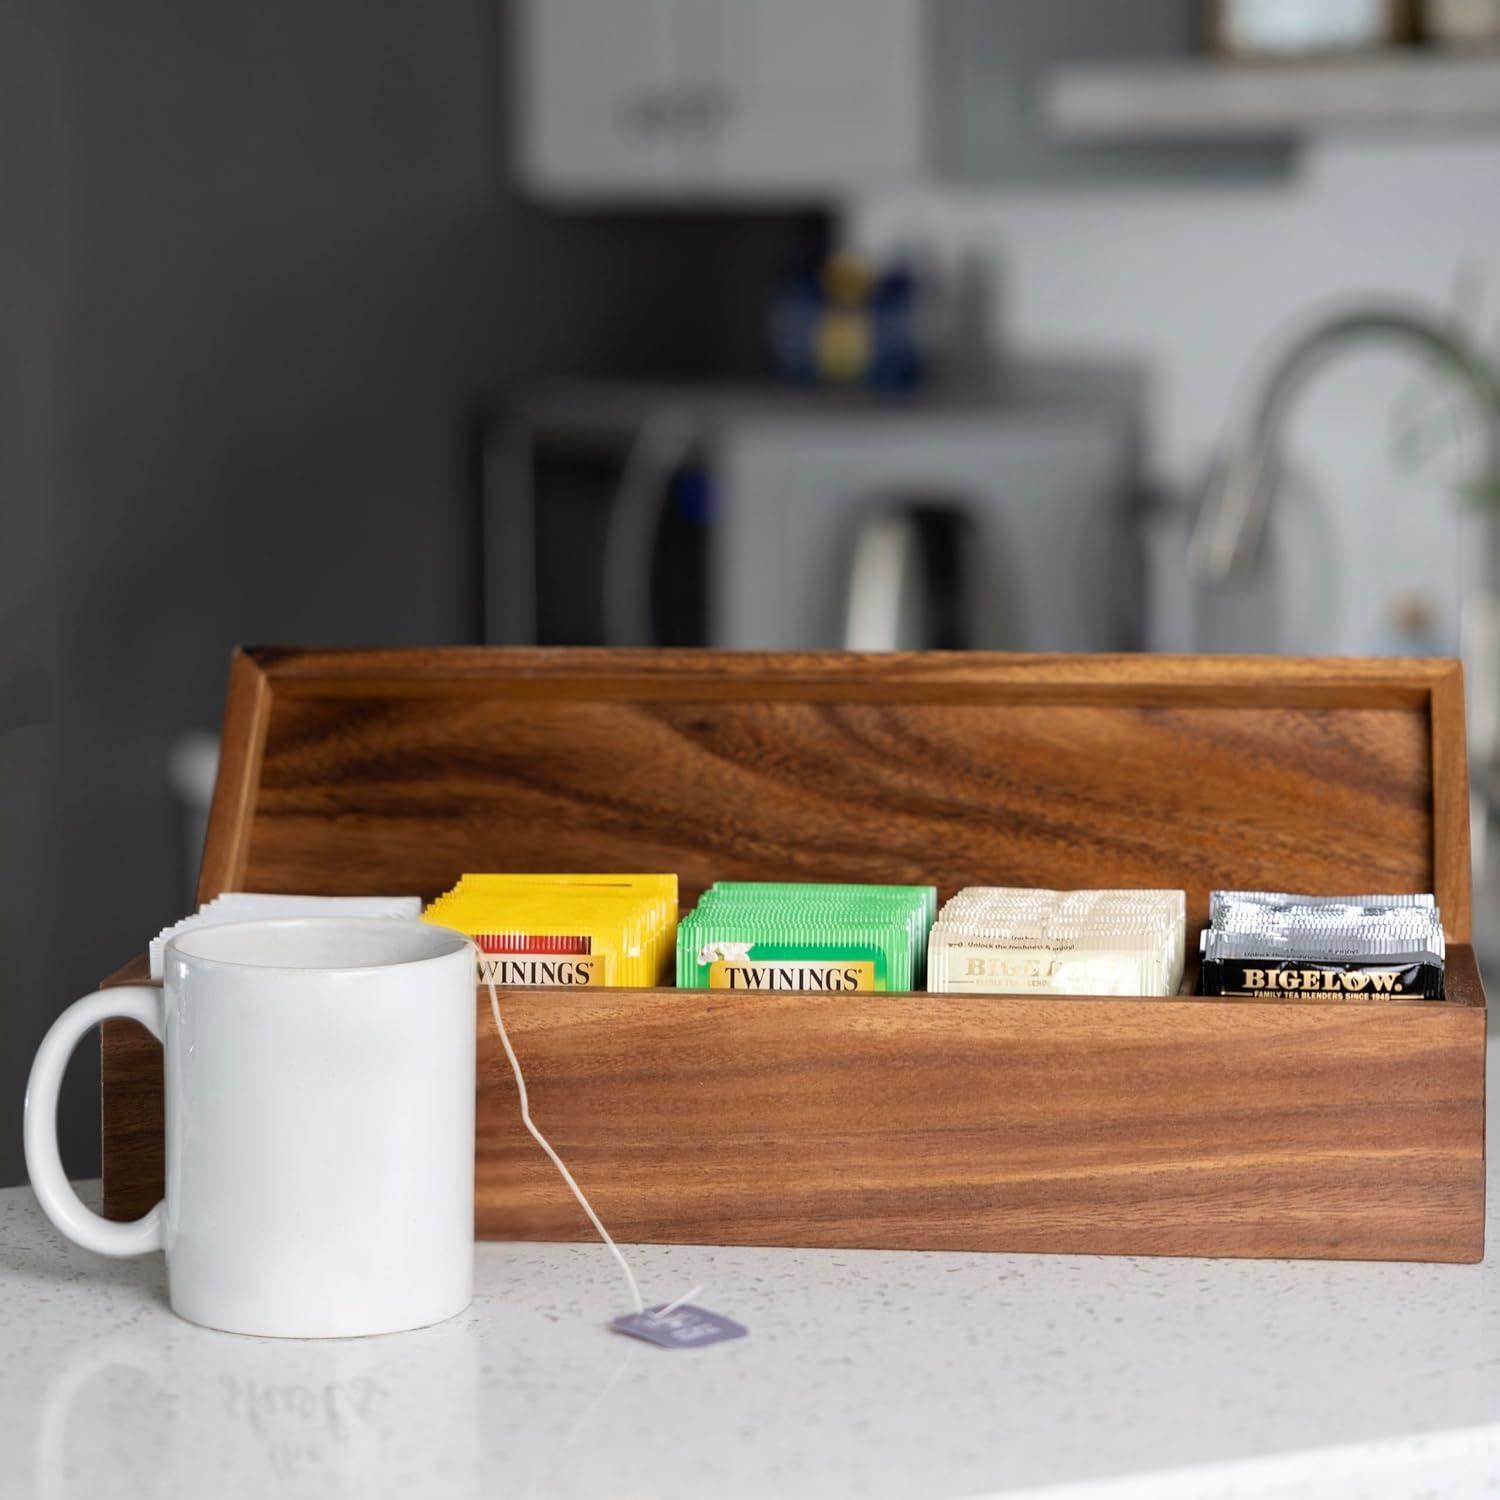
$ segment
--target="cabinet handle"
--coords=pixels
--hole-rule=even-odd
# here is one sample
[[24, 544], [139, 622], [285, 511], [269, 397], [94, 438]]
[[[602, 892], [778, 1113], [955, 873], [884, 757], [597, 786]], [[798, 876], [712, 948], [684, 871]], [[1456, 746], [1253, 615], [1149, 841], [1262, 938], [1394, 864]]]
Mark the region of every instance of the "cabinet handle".
[[675, 95], [657, 92], [639, 95], [622, 103], [617, 111], [621, 127], [629, 133], [644, 135], [659, 134], [674, 128]]
[[732, 112], [730, 95], [724, 88], [715, 84], [680, 91], [677, 97], [677, 126], [682, 129], [704, 134], [720, 130], [726, 125]]
[[732, 114], [731, 99], [726, 90], [717, 86], [704, 86], [673, 91], [641, 94], [623, 102], [618, 109], [618, 117], [622, 128], [629, 133], [639, 135], [656, 135], [674, 133], [706, 134], [722, 129]]

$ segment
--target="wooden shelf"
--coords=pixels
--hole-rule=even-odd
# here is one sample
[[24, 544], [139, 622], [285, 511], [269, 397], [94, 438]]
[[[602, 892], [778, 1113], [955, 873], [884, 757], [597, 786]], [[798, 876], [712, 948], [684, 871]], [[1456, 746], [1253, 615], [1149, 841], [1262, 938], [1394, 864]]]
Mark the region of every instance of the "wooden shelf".
[[1262, 139], [1330, 132], [1390, 128], [1421, 130], [1500, 128], [1500, 55], [1457, 58], [1436, 54], [1380, 54], [1334, 61], [1250, 64], [1198, 60], [1144, 64], [1080, 63], [1057, 69], [1043, 85], [1042, 114], [1048, 129], [1058, 138], [1071, 141]]

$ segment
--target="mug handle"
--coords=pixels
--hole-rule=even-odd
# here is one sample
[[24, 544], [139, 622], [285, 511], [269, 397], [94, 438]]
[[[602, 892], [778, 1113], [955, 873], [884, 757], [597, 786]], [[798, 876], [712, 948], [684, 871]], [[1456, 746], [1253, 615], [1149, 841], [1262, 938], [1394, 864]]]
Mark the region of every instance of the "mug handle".
[[161, 1041], [163, 1036], [163, 992], [153, 986], [124, 986], [81, 998], [61, 1013], [42, 1040], [32, 1067], [25, 1096], [23, 1148], [32, 1188], [45, 1214], [62, 1234], [89, 1250], [109, 1256], [130, 1256], [164, 1248], [163, 1202], [158, 1202], [145, 1216], [129, 1222], [112, 1222], [89, 1210], [74, 1191], [63, 1168], [57, 1138], [56, 1115], [59, 1092], [65, 1066], [81, 1037], [97, 1023], [110, 1018], [135, 1019]]

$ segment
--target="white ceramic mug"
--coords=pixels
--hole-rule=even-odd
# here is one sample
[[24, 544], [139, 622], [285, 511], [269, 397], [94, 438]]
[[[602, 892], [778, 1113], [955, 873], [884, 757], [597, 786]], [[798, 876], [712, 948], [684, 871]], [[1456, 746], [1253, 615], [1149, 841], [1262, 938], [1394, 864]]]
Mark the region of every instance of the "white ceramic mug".
[[[166, 1250], [171, 1308], [194, 1323], [237, 1333], [292, 1337], [369, 1335], [429, 1325], [464, 1310], [472, 1289], [475, 1053], [475, 972], [472, 946], [464, 935], [428, 924], [392, 919], [297, 918], [198, 928], [167, 943], [163, 988], [132, 986], [103, 991], [76, 1002], [52, 1025], [35, 1058], [26, 1096], [25, 1145], [30, 1179], [43, 1209], [59, 1230], [88, 1249], [112, 1256]], [[67, 1057], [90, 1027], [111, 1016], [138, 1020], [164, 1043], [166, 1196], [145, 1217], [128, 1223], [109, 1222], [85, 1208], [63, 1174], [56, 1138], [56, 1100]]]

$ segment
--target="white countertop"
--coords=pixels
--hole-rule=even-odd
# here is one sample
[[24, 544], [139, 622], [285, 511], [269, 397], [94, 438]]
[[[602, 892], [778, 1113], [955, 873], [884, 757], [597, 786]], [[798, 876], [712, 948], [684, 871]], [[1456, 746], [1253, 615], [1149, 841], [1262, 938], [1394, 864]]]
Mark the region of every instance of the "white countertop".
[[[162, 1258], [108, 1262], [68, 1245], [45, 1223], [28, 1189], [0, 1190], [0, 1496], [137, 1497], [624, 1497], [1047, 1496], [1049, 1500], [1223, 1500], [1500, 1494], [1500, 1276], [1494, 1252], [1485, 1266], [1228, 1261], [648, 1247], [629, 1252], [648, 1299], [670, 1299], [702, 1281], [701, 1303], [749, 1325], [748, 1339], [690, 1352], [665, 1352], [605, 1331], [607, 1319], [628, 1309], [623, 1281], [601, 1245], [480, 1245], [475, 1300], [467, 1315], [420, 1333], [329, 1343], [246, 1339], [193, 1328], [165, 1310]], [[1492, 1177], [1490, 1244], [1499, 1242]]]

